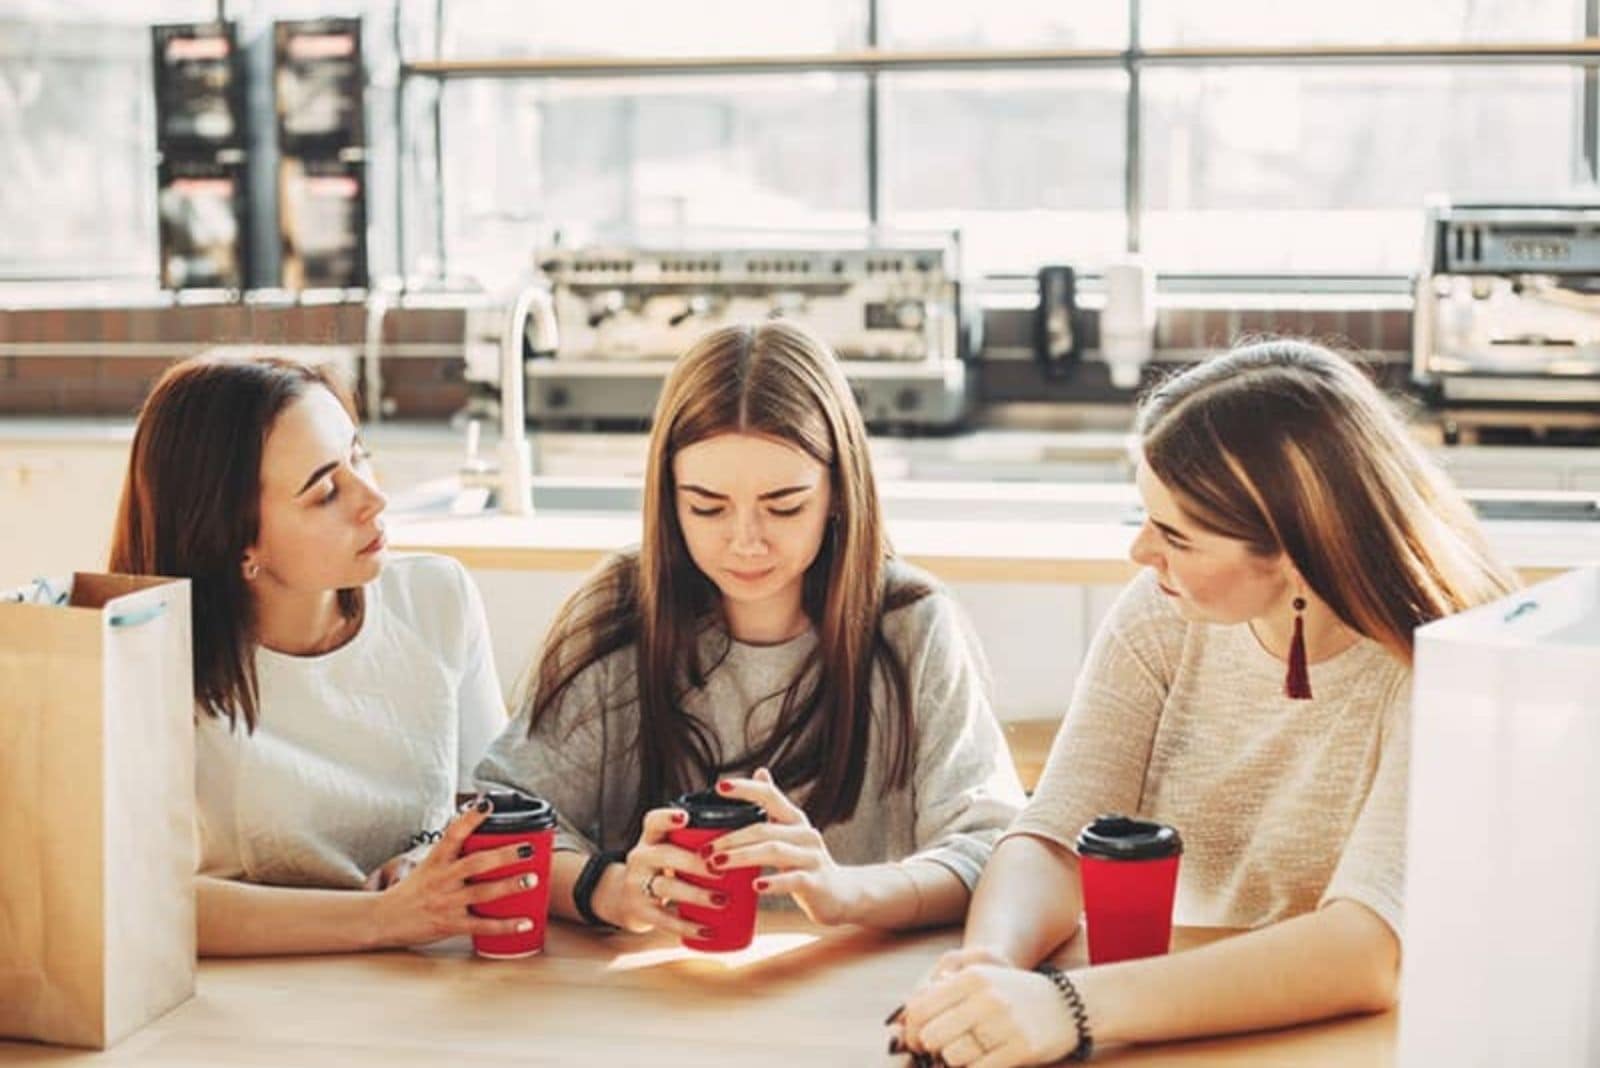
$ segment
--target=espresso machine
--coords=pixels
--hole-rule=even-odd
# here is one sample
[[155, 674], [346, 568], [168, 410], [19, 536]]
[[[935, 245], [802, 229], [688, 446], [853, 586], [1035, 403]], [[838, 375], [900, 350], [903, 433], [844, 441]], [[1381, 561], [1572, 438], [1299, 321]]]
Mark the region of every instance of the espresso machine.
[[1427, 209], [1424, 264], [1415, 286], [1412, 377], [1433, 406], [1443, 411], [1448, 427], [1458, 424], [1517, 426], [1536, 430], [1557, 426], [1591, 428], [1600, 426], [1600, 202], [1463, 204], [1435, 201]]
[[867, 422], [875, 428], [905, 432], [935, 432], [960, 426], [969, 410], [969, 356], [975, 352], [977, 315], [961, 315], [958, 254], [954, 239], [826, 249], [771, 245], [764, 247], [644, 247], [613, 245], [549, 250], [537, 258], [555, 318], [555, 349], [547, 354], [526, 353], [527, 417], [543, 427], [641, 426], [648, 421], [671, 363], [705, 333], [723, 326], [783, 318], [812, 330], [837, 352]]

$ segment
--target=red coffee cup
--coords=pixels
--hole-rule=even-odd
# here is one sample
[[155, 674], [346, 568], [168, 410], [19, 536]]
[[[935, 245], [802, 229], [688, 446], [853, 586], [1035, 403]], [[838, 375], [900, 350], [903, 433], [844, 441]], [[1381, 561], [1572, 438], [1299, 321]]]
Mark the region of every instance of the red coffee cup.
[[[713, 933], [708, 939], [683, 937], [682, 942], [686, 948], [712, 952], [735, 951], [747, 947], [753, 939], [758, 899], [753, 883], [760, 872], [759, 866], [724, 869], [717, 877], [708, 879], [681, 872], [677, 876], [690, 884], [723, 894], [728, 902], [723, 908], [710, 908], [683, 902], [677, 905], [678, 915]], [[767, 820], [765, 812], [753, 802], [723, 797], [711, 790], [682, 795], [673, 804], [688, 814], [688, 825], [668, 831], [669, 842], [698, 853], [705, 845], [734, 830]]]
[[1173, 906], [1182, 845], [1177, 829], [1163, 824], [1113, 814], [1100, 816], [1082, 829], [1077, 842], [1091, 965], [1165, 954], [1170, 946]]
[[466, 841], [462, 851], [464, 855], [509, 845], [526, 844], [532, 847], [532, 856], [470, 878], [469, 882], [482, 883], [531, 872], [538, 877], [534, 886], [468, 908], [475, 915], [494, 918], [527, 918], [533, 922], [531, 930], [500, 935], [473, 935], [474, 951], [483, 958], [512, 959], [535, 955], [543, 950], [548, 917], [549, 881], [556, 817], [548, 801], [517, 791], [500, 791], [483, 794], [492, 802], [493, 810]]

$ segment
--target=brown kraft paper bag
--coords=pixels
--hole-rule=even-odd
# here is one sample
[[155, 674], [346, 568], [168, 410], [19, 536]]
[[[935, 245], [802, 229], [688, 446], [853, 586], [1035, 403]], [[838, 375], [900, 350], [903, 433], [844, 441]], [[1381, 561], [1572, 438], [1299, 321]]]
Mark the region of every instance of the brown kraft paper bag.
[[184, 1001], [193, 993], [196, 956], [193, 733], [190, 591], [188, 580], [79, 573], [66, 606], [0, 602], [0, 974], [0, 1036], [103, 1049]]

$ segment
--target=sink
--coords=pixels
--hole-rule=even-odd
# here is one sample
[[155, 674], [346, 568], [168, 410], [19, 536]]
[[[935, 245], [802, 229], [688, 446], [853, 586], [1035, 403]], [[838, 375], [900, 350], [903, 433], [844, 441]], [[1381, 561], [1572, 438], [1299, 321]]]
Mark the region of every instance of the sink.
[[[535, 513], [552, 512], [575, 516], [637, 513], [642, 490], [636, 483], [616, 480], [534, 478], [532, 486], [532, 504]], [[496, 488], [463, 483], [459, 478], [449, 477], [423, 483], [390, 496], [389, 512], [395, 517], [415, 520], [455, 518], [498, 512], [498, 492]]]

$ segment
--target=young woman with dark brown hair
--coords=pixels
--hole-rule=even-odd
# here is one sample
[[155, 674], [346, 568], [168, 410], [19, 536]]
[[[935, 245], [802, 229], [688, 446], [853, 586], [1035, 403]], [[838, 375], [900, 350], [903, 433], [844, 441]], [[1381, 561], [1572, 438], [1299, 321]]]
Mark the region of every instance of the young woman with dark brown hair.
[[[1392, 1005], [1400, 961], [1412, 631], [1423, 623], [1499, 597], [1513, 587], [1513, 577], [1492, 558], [1470, 509], [1420, 449], [1370, 380], [1341, 356], [1306, 343], [1282, 339], [1243, 347], [1172, 378], [1152, 393], [1140, 414], [1141, 459], [1135, 476], [1147, 515], [1131, 554], [1146, 570], [1124, 591], [1092, 644], [1044, 774], [1027, 808], [1001, 841], [974, 898], [963, 943], [907, 1003], [899, 1027], [907, 1047], [940, 1054], [946, 1063], [991, 1068], [1086, 1057], [1096, 1044], [1147, 1042], [1272, 1027]], [[1251, 930], [1187, 952], [1048, 975], [1030, 970], [1078, 931], [1083, 898], [1074, 843], [1084, 824], [1110, 811], [1175, 825], [1184, 841], [1175, 914], [1179, 923]]]
[[[385, 506], [343, 393], [323, 371], [287, 361], [200, 358], [173, 366], [155, 386], [140, 415], [113, 539], [111, 571], [188, 577], [192, 584], [200, 873], [197, 882], [200, 951], [205, 954], [315, 952], [422, 943], [468, 931], [503, 933], [517, 921], [472, 918], [467, 904], [516, 890], [509, 880], [467, 888], [464, 878], [509, 862], [505, 850], [460, 859], [459, 845], [485, 815], [476, 809], [453, 819], [456, 789], [506, 720], [483, 615], [472, 581], [455, 561], [431, 556], [388, 557], [381, 514]], [[442, 831], [443, 840], [422, 859], [410, 850]]]
[[[478, 769], [479, 780], [513, 784], [550, 798], [564, 820], [551, 882], [557, 913], [640, 931], [658, 927], [693, 936], [697, 929], [674, 911], [678, 902], [717, 908], [711, 894], [677, 877], [751, 865], [775, 870], [756, 885], [769, 898], [790, 898], [818, 922], [904, 927], [959, 919], [993, 842], [1021, 804], [1022, 792], [985, 690], [980, 654], [951, 597], [889, 553], [861, 420], [841, 368], [826, 347], [798, 328], [776, 321], [708, 334], [675, 364], [657, 406], [645, 478], [643, 546], [608, 562], [563, 606], [541, 654], [527, 704]], [[674, 796], [715, 784], [725, 795], [760, 803], [769, 822], [728, 834], [709, 858], [667, 843]]]

